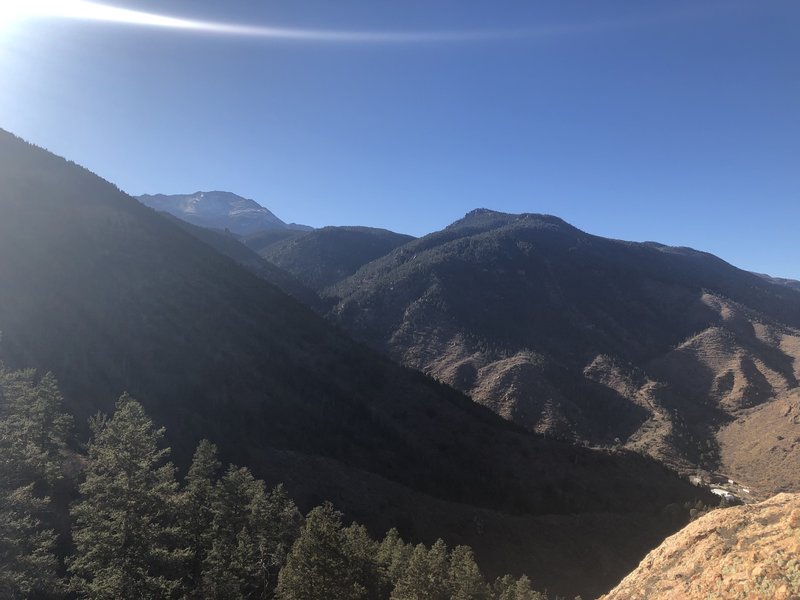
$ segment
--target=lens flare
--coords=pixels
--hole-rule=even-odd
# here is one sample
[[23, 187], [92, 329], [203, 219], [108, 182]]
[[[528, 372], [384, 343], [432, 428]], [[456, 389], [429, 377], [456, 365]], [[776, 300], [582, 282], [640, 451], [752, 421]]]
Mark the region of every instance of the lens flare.
[[118, 7], [87, 0], [0, 0], [0, 31], [21, 21], [39, 18], [57, 18], [173, 29], [224, 35], [232, 35], [277, 40], [334, 43], [382, 43], [391, 44], [486, 41], [520, 38], [531, 39], [546, 38], [593, 32], [611, 31], [700, 16], [714, 12], [714, 7], [691, 9], [644, 19], [638, 18], [601, 21], [577, 24], [548, 25], [512, 30], [427, 31], [359, 31], [295, 28], [238, 24], [189, 19]]
[[188, 19], [111, 6], [86, 0], [0, 0], [0, 26], [27, 19], [44, 18], [58, 18], [186, 30], [200, 32], [284, 40], [365, 43], [397, 43], [471, 40], [498, 36], [497, 32], [387, 32], [324, 30], [245, 25]]

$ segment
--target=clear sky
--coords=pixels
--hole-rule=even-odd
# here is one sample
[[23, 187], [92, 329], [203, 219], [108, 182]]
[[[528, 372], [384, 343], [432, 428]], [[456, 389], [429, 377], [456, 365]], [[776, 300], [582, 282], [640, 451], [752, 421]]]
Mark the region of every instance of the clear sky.
[[[653, 240], [711, 251], [740, 267], [800, 279], [800, 3], [793, 0], [722, 1], [344, 0], [177, 0], [109, 2], [113, 6], [191, 20], [247, 26], [214, 31], [210, 26], [113, 11], [72, 0], [11, 0], [0, 0], [0, 126], [85, 166], [133, 194], [228, 190], [257, 200], [285, 220], [315, 225], [361, 223], [419, 235], [441, 228], [475, 207], [555, 214], [591, 233], [632, 240]], [[19, 14], [38, 4], [41, 14], [35, 18]]]

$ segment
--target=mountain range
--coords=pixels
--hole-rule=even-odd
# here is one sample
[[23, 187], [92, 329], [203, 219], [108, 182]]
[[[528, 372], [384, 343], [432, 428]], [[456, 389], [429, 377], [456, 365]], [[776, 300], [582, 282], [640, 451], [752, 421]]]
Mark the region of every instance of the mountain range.
[[507, 571], [531, 573], [540, 586], [566, 594], [597, 594], [610, 588], [654, 545], [685, 522], [685, 506], [713, 498], [650, 458], [622, 449], [594, 449], [530, 432], [500, 417], [453, 388], [394, 362], [355, 340], [278, 287], [298, 283], [243, 253], [226, 238], [182, 225], [145, 206], [86, 170], [0, 131], [0, 332], [0, 359], [10, 368], [33, 368], [54, 373], [85, 436], [87, 416], [110, 410], [121, 393], [130, 391], [167, 430], [177, 465], [184, 470], [198, 439], [205, 437], [219, 445], [223, 459], [246, 465], [270, 484], [281, 480], [305, 510], [326, 498], [380, 535], [394, 525], [411, 541], [469, 543], [490, 577]]
[[[747, 422], [748, 412], [776, 401], [797, 388], [800, 375], [800, 292], [736, 268], [713, 255], [691, 249], [605, 239], [582, 232], [554, 216], [530, 214], [512, 215], [477, 209], [443, 230], [404, 244], [323, 292], [333, 304], [330, 317], [360, 339], [406, 365], [421, 370], [469, 394], [476, 401], [530, 430], [591, 444], [622, 445], [641, 451], [685, 472], [722, 471], [750, 485], [760, 474], [728, 462], [719, 437], [721, 428], [737, 420]], [[786, 468], [768, 485], [756, 486], [762, 495], [785, 489], [800, 490], [798, 471]], [[759, 435], [742, 426], [738, 440]]]
[[533, 214], [511, 215], [479, 208], [441, 231], [416, 240], [370, 228], [325, 228], [309, 232], [258, 232], [242, 239], [245, 244], [316, 291], [329, 318], [379, 352], [461, 390], [477, 402], [529, 430], [583, 444], [626, 447], [649, 455], [688, 475], [736, 480], [735, 490], [743, 499], [760, 498], [781, 491], [800, 491], [800, 464], [789, 431], [765, 438], [765, 419], [777, 427], [776, 417], [792, 399], [800, 378], [800, 295], [788, 281], [743, 271], [708, 253], [651, 242], [626, 242], [589, 235], [552, 216]]

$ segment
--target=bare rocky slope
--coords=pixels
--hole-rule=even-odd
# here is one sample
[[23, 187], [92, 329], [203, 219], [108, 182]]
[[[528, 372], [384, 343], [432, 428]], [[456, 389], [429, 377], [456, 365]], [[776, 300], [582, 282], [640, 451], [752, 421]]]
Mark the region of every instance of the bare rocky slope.
[[[286, 294], [86, 170], [0, 131], [0, 358], [8, 368], [33, 368], [54, 372], [79, 425], [98, 410], [109, 411], [124, 390], [142, 402], [157, 422], [165, 426], [177, 465], [184, 468], [198, 440], [205, 437], [219, 445], [224, 459], [248, 466], [271, 483], [284, 479], [304, 509], [329, 498], [350, 517], [361, 519], [378, 536], [393, 524], [411, 541], [441, 536], [450, 542], [470, 542], [490, 577], [502, 571], [528, 572], [540, 586], [562, 594], [595, 594], [607, 590], [667, 534], [682, 525], [684, 503], [710, 498], [653, 461], [629, 452], [591, 450], [529, 434], [450, 388], [395, 364], [358, 343]], [[575, 570], [576, 548], [590, 568]]]
[[602, 600], [748, 600], [752, 599], [787, 600], [800, 598], [800, 494], [780, 494], [759, 504], [715, 510], [693, 522], [648, 554], [638, 567], [607, 595]]
[[[621, 445], [649, 454], [682, 471], [728, 472], [730, 452], [721, 453], [719, 429], [798, 387], [800, 372], [800, 292], [741, 270], [709, 254], [685, 248], [611, 240], [587, 234], [552, 216], [531, 214], [513, 215], [480, 209], [441, 231], [407, 243], [323, 292], [336, 304], [330, 315], [354, 335], [406, 365], [419, 369], [469, 394], [476, 401], [530, 430], [598, 445]], [[800, 470], [781, 482], [782, 489], [796, 489], [800, 482]], [[748, 468], [739, 460], [738, 474], [748, 480]], [[778, 489], [768, 485], [760, 492], [768, 494]]]

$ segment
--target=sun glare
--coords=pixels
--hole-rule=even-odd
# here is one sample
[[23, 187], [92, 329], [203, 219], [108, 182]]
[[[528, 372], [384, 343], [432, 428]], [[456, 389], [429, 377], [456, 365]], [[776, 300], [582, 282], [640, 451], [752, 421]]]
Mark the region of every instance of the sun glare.
[[0, 5], [0, 27], [7, 27], [23, 20], [34, 18], [55, 18], [124, 23], [136, 25], [190, 29], [197, 28], [197, 24], [187, 20], [110, 6], [84, 0], [1, 0]]
[[[595, 31], [611, 31], [649, 23], [654, 20], [629, 19], [586, 24], [546, 25], [518, 30], [424, 31], [364, 31], [313, 29], [218, 22], [177, 17], [112, 6], [89, 0], [0, 0], [0, 35], [8, 34], [13, 27], [24, 21], [39, 19], [64, 19], [183, 30], [209, 34], [230, 35], [277, 40], [308, 42], [341, 43], [395, 43], [399, 44], [441, 42], [467, 42], [524, 38], [529, 39], [578, 34]], [[660, 19], [683, 18], [682, 12], [671, 15], [660, 16]]]
[[66, 12], [72, 12], [76, 5], [82, 4], [82, 2], [67, 0], [4, 0], [0, 5], [0, 21], [7, 23], [33, 17], [52, 16], [61, 16]]

